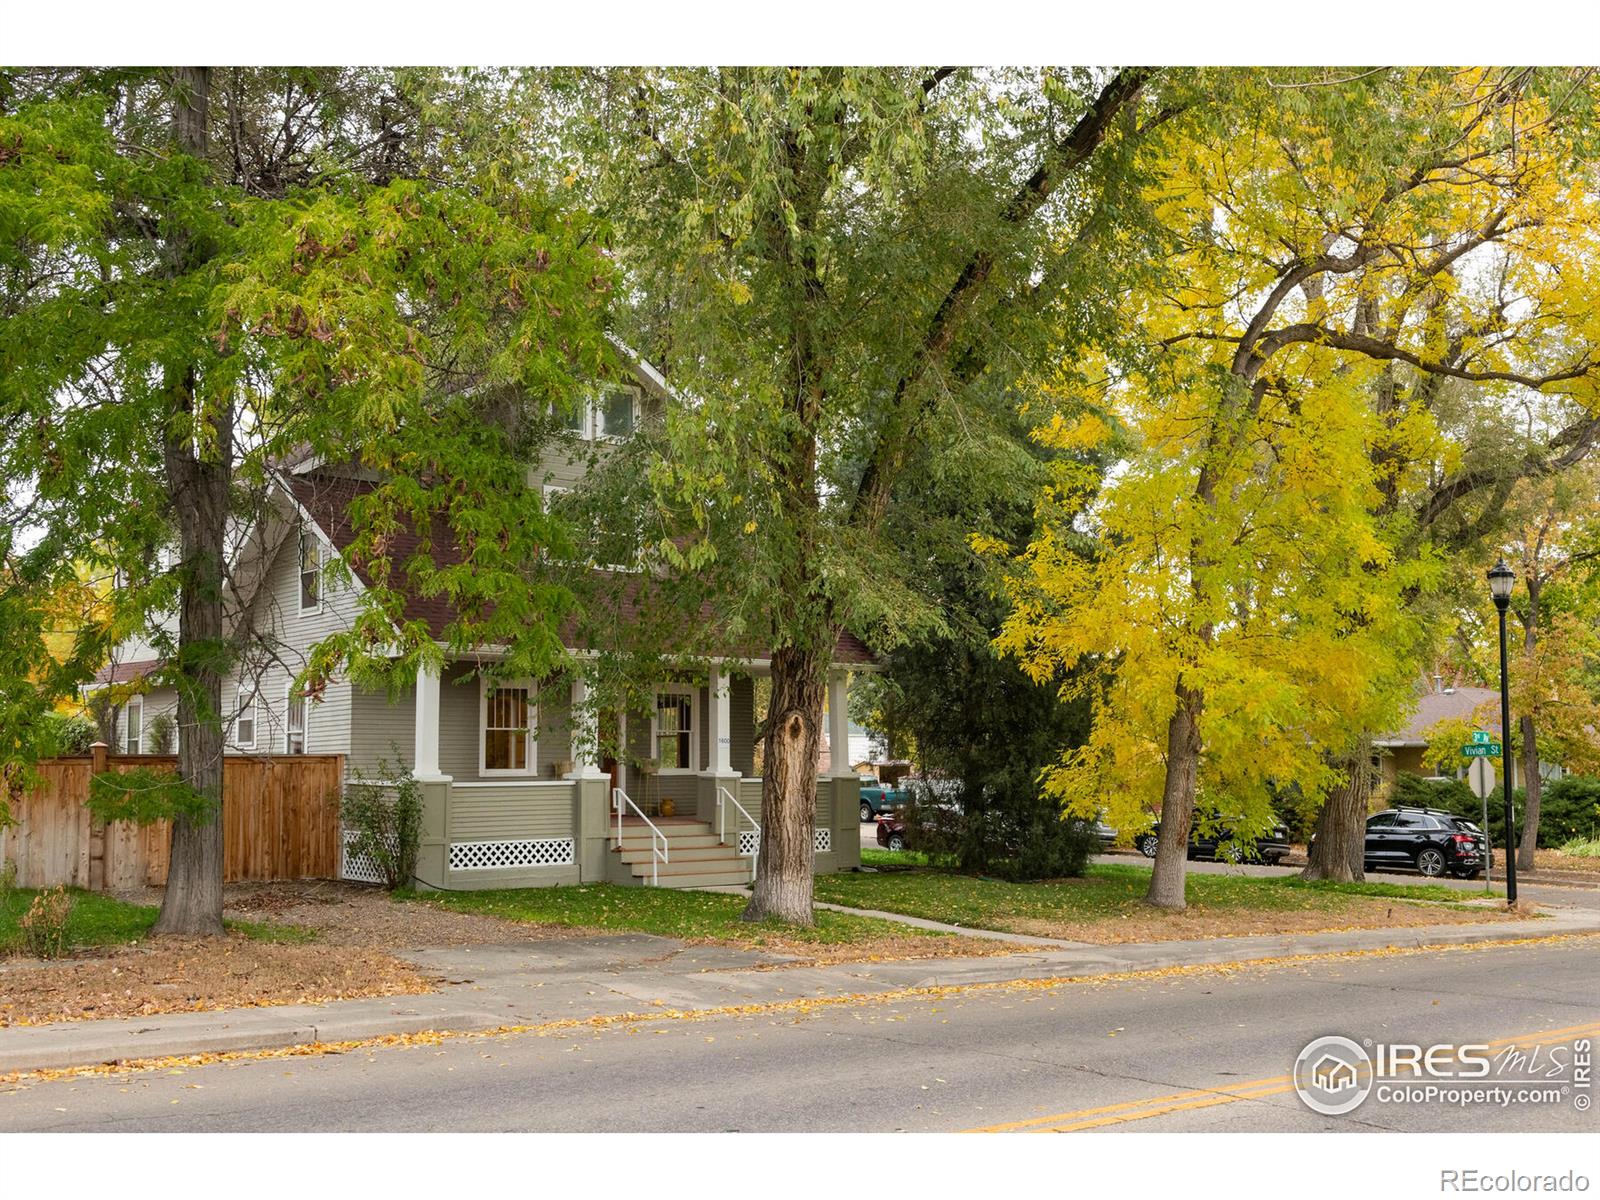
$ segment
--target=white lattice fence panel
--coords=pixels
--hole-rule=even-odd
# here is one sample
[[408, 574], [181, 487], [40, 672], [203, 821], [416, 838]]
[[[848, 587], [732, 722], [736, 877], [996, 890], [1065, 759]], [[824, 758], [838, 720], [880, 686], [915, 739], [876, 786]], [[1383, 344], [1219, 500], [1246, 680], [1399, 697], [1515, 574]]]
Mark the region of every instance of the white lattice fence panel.
[[[358, 849], [356, 845], [358, 835], [354, 831], [346, 830], [343, 834], [343, 847], [341, 867], [341, 878], [345, 880], [380, 884], [386, 882], [376, 860], [367, 850]], [[388, 848], [391, 853], [397, 853], [398, 845], [396, 839], [390, 839]]]
[[[741, 856], [756, 854], [759, 850], [761, 834], [757, 831], [749, 830], [738, 833], [737, 851]], [[814, 852], [819, 853], [832, 852], [831, 829], [825, 827], [814, 829]]]
[[556, 866], [569, 866], [575, 864], [575, 841], [570, 838], [467, 842], [454, 843], [450, 845], [449, 868], [455, 870]]

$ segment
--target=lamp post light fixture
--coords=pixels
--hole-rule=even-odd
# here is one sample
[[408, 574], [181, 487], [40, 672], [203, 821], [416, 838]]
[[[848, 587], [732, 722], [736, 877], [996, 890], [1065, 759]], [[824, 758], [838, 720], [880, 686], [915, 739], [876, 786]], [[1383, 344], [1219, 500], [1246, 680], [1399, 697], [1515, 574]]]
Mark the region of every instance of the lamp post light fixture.
[[1517, 894], [1512, 789], [1512, 765], [1509, 712], [1507, 641], [1506, 616], [1516, 576], [1502, 558], [1487, 573], [1492, 598], [1498, 612], [1500, 667], [1501, 727], [1504, 758], [1502, 763], [1506, 856], [1505, 871], [1508, 907], [1516, 906]]

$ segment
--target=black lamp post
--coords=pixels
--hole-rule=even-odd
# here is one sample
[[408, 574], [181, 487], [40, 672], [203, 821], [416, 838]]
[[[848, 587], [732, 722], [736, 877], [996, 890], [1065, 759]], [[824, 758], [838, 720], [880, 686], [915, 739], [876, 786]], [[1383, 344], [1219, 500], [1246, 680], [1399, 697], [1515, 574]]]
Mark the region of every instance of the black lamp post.
[[1506, 850], [1505, 872], [1508, 906], [1516, 905], [1517, 896], [1511, 768], [1508, 675], [1506, 616], [1515, 579], [1514, 574], [1501, 558], [1487, 574], [1493, 600], [1498, 612], [1500, 665], [1501, 721], [1504, 784], [1503, 788]]

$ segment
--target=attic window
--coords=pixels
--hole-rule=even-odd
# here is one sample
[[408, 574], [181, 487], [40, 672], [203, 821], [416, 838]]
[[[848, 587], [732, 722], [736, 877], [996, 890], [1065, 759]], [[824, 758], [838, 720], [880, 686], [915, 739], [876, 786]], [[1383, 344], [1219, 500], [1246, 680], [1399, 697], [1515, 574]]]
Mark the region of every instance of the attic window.
[[626, 385], [604, 385], [569, 408], [552, 405], [552, 412], [560, 428], [584, 440], [624, 440], [633, 434], [639, 422], [640, 408], [640, 389]]
[[307, 526], [302, 523], [299, 534], [299, 611], [303, 614], [321, 611], [320, 580], [322, 565], [322, 547], [320, 542]]
[[631, 436], [636, 427], [638, 414], [638, 390], [630, 387], [612, 387], [604, 390], [594, 403], [594, 436], [598, 439], [623, 439]]

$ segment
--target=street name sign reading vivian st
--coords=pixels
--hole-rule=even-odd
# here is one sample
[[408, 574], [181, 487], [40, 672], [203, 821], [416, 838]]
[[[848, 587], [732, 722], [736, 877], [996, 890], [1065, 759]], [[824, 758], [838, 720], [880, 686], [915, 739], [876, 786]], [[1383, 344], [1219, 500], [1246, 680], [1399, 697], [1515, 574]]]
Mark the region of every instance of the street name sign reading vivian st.
[[1473, 758], [1502, 757], [1502, 746], [1498, 743], [1489, 743], [1487, 744], [1471, 744], [1462, 747], [1461, 752], [1464, 757]]

